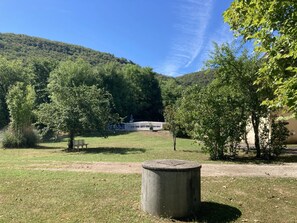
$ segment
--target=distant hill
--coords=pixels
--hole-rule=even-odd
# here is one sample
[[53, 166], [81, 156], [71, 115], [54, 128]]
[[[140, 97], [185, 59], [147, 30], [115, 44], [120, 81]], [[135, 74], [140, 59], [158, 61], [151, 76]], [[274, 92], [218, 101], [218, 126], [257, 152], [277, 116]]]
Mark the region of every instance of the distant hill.
[[64, 60], [68, 58], [82, 58], [94, 65], [98, 64], [102, 64], [110, 62], [117, 62], [122, 64], [133, 63], [133, 62], [124, 58], [118, 58], [111, 54], [97, 51], [87, 48], [80, 46], [65, 43], [61, 42], [53, 41], [41, 38], [28, 36], [27, 35], [6, 33], [0, 33], [0, 54], [8, 58], [13, 59], [25, 59], [34, 57], [38, 57], [53, 58], [59, 60]]
[[185, 87], [197, 84], [198, 85], [202, 86], [206, 86], [208, 84], [212, 81], [214, 77], [213, 72], [210, 72], [206, 73], [206, 71], [198, 71], [200, 72], [195, 72], [183, 75], [183, 76], [176, 77], [177, 82], [181, 85]]
[[[123, 58], [119, 58], [109, 53], [105, 53], [94, 50], [80, 46], [65, 43], [56, 41], [53, 41], [37, 37], [27, 36], [29, 35], [6, 33], [0, 33], [0, 54], [10, 59], [24, 59], [40, 57], [45, 58], [53, 58], [57, 60], [64, 60], [70, 58], [82, 58], [92, 64], [95, 65], [103, 64], [111, 62], [116, 62], [122, 64], [134, 64], [133, 62], [127, 59]], [[213, 75], [210, 73], [206, 75], [204, 71], [199, 71], [181, 76], [175, 78], [178, 83], [179, 84], [186, 87], [195, 84], [206, 86], [213, 78]], [[161, 74], [157, 74], [157, 79], [164, 81], [168, 80], [173, 78]]]

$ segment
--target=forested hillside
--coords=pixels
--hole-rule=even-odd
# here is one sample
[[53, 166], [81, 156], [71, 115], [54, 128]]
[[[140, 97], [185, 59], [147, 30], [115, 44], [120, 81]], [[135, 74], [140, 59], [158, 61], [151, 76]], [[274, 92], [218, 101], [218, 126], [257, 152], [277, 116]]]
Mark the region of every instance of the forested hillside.
[[57, 60], [63, 60], [71, 58], [75, 59], [80, 58], [85, 60], [93, 65], [103, 64], [111, 62], [117, 62], [123, 64], [134, 63], [124, 58], [118, 58], [113, 55], [108, 53], [104, 53], [83, 47], [45, 39], [23, 35], [14, 34], [6, 33], [0, 33], [0, 55], [4, 56], [10, 59], [14, 59], [41, 58], [53, 58]]
[[181, 85], [187, 87], [185, 86], [190, 86], [196, 84], [200, 86], [205, 86], [211, 82], [214, 78], [214, 76], [213, 72], [199, 71], [197, 72], [186, 74], [182, 76], [177, 77], [176, 79]]
[[[166, 106], [174, 104], [181, 96], [186, 87], [194, 85], [206, 86], [212, 79], [212, 75], [205, 75], [204, 72], [193, 73], [181, 77], [175, 78], [155, 73], [151, 68], [138, 66], [126, 58], [118, 58], [111, 54], [104, 53], [78, 46], [24, 35], [10, 34], [0, 34], [0, 129], [8, 124], [10, 117], [9, 110], [7, 104], [7, 96], [11, 88], [19, 82], [32, 86], [36, 94], [35, 103], [35, 109], [45, 103], [51, 103], [52, 101], [48, 86], [53, 75], [62, 67], [66, 71], [59, 71], [61, 76], [66, 76], [60, 81], [90, 86], [95, 85], [97, 89], [102, 89], [111, 95], [112, 112], [127, 121], [132, 115], [135, 121], [145, 120], [158, 121], [163, 121], [163, 110]], [[85, 76], [85, 79], [82, 78], [85, 71], [82, 69], [88, 69], [91, 74]], [[66, 75], [73, 75], [74, 80], [67, 80]], [[71, 67], [77, 67], [77, 70], [71, 69]]]

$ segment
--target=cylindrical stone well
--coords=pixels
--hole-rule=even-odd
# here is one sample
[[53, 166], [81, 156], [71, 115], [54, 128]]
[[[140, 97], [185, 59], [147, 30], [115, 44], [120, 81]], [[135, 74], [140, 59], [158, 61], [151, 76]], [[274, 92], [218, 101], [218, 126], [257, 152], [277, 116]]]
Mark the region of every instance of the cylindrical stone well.
[[142, 163], [142, 179], [141, 198], [142, 210], [156, 216], [178, 218], [189, 216], [197, 212], [201, 202], [201, 182], [200, 175], [201, 165], [195, 162], [180, 160], [153, 160]]

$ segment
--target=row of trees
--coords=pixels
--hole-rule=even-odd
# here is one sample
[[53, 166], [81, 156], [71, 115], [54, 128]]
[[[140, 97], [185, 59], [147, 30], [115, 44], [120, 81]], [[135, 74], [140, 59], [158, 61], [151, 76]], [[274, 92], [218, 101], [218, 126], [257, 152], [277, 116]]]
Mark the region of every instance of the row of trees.
[[[181, 98], [177, 100], [174, 105], [168, 105], [165, 110], [165, 119], [169, 122], [168, 127], [173, 134], [174, 150], [176, 145], [176, 136], [180, 131], [184, 131], [194, 139], [200, 142], [203, 142], [204, 148], [210, 155], [211, 159], [224, 159], [227, 153], [233, 156], [237, 154], [237, 150], [241, 142], [245, 140], [249, 149], [249, 145], [247, 140], [248, 126], [252, 126], [254, 134], [254, 139], [257, 159], [263, 157], [268, 158], [279, 155], [284, 146], [285, 141], [288, 134], [283, 122], [276, 122], [272, 116], [272, 110], [262, 102], [273, 98], [273, 92], [270, 87], [257, 84], [257, 80], [260, 69], [264, 61], [258, 53], [249, 54], [248, 51], [234, 45], [224, 44], [220, 46], [215, 45], [215, 48], [206, 64], [214, 76], [214, 80], [204, 88], [198, 85], [191, 86], [184, 91]], [[273, 122], [272, 126], [268, 126], [267, 119]]]
[[34, 134], [31, 126], [32, 122], [36, 123], [38, 128], [45, 134], [54, 131], [60, 131], [69, 133], [70, 137], [69, 149], [73, 148], [74, 135], [88, 131], [96, 131], [102, 135], [106, 135], [106, 128], [112, 123], [128, 117], [133, 114], [135, 119], [159, 120], [162, 119], [162, 104], [160, 87], [153, 71], [149, 68], [142, 68], [136, 65], [130, 64], [123, 65], [116, 63], [105, 64], [100, 66], [93, 66], [84, 60], [66, 61], [62, 62], [52, 61], [45, 59], [38, 59], [25, 63], [0, 57], [0, 76], [0, 101], [1, 109], [0, 114], [1, 128], [6, 126], [10, 120], [10, 126], [4, 141], [5, 146], [17, 147], [24, 146], [32, 146], [30, 142]]
[[[214, 81], [205, 88], [194, 86], [187, 90], [174, 106], [173, 110], [171, 105], [167, 110], [167, 115], [174, 138], [179, 129], [183, 129], [195, 139], [203, 142], [212, 159], [223, 159], [226, 151], [234, 153], [239, 142], [246, 138], [246, 128], [250, 121], [255, 134], [256, 157], [264, 156], [268, 158], [274, 155], [278, 155], [283, 148], [285, 140], [288, 135], [284, 122], [276, 122], [271, 115], [274, 110], [287, 110], [297, 117], [297, 66], [296, 62], [297, 54], [297, 34], [296, 29], [297, 21], [296, 16], [297, 2], [293, 1], [261, 0], [235, 0], [224, 14], [224, 18], [234, 31], [236, 36], [242, 36], [244, 42], [252, 40], [255, 45], [255, 53], [250, 55], [244, 50], [234, 48], [227, 44], [216, 46], [206, 66], [216, 73]], [[266, 124], [261, 122], [262, 118], [270, 118], [271, 125], [269, 129]]]
[[[272, 120], [270, 129], [261, 120], [270, 116], [273, 109], [287, 109], [297, 116], [296, 104], [297, 99], [296, 38], [296, 15], [297, 3], [291, 1], [263, 0], [235, 0], [230, 7], [224, 14], [225, 19], [238, 36], [243, 36], [244, 41], [253, 40], [256, 45], [256, 53], [250, 54], [246, 51], [227, 44], [216, 46], [207, 63], [208, 70], [211, 71], [211, 79], [205, 79], [207, 83], [214, 79], [206, 87], [190, 85], [186, 88], [181, 87], [176, 79], [159, 78], [159, 82], [150, 68], [142, 68], [131, 63], [125, 65], [117, 63], [104, 64], [99, 66], [93, 66], [82, 60], [61, 62], [46, 60], [35, 60], [24, 64], [18, 61], [9, 61], [4, 58], [0, 58], [0, 119], [1, 123], [7, 124], [10, 115], [12, 133], [27, 132], [26, 125], [15, 125], [16, 120], [22, 121], [18, 116], [18, 110], [29, 109], [32, 104], [30, 100], [36, 99], [35, 107], [40, 127], [66, 131], [70, 133], [70, 139], [69, 148], [71, 149], [74, 135], [83, 131], [97, 129], [102, 133], [107, 124], [132, 114], [137, 119], [161, 120], [163, 107], [165, 107], [165, 117], [174, 136], [174, 146], [176, 136], [180, 131], [184, 131], [193, 138], [203, 142], [212, 159], [223, 159], [227, 151], [234, 155], [240, 141], [246, 139], [247, 127], [250, 123], [255, 133], [255, 147], [257, 152], [256, 157], [278, 155], [287, 134], [282, 123], [278, 124]], [[21, 100], [16, 95], [21, 95], [29, 100], [24, 107], [17, 103]], [[26, 120], [30, 120], [33, 116], [29, 111]]]

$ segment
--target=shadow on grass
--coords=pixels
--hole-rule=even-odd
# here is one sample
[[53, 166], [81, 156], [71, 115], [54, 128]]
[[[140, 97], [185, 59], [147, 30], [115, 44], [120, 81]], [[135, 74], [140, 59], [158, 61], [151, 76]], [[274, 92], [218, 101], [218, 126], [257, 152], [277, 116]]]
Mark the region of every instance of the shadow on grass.
[[182, 152], [191, 153], [205, 153], [198, 149], [196, 150], [182, 150]]
[[186, 222], [191, 222], [195, 221], [211, 223], [223, 223], [232, 222], [238, 219], [242, 214], [240, 210], [234, 207], [228, 205], [212, 202], [201, 202], [201, 205], [199, 209], [198, 213], [191, 217], [180, 219], [176, 219]]
[[[107, 137], [113, 136], [126, 135], [132, 133], [132, 131], [110, 131], [109, 133], [108, 131]], [[79, 136], [86, 137], [105, 137], [105, 135], [103, 135], [97, 132], [89, 132], [82, 134]]]
[[252, 157], [237, 157], [230, 159], [227, 158], [225, 161], [231, 161], [235, 163], [236, 164], [274, 164], [289, 163], [293, 163], [297, 162], [297, 155], [282, 155], [282, 156], [274, 158], [268, 159], [270, 160], [260, 158]]
[[272, 164], [291, 163], [296, 163], [297, 161], [297, 147], [291, 148], [284, 149], [281, 155], [277, 157], [271, 157], [270, 159], [260, 158], [256, 158], [256, 154], [253, 150], [251, 151], [247, 154], [243, 154], [243, 153], [237, 156], [230, 156], [226, 155], [225, 160], [226, 161], [231, 161], [238, 164]]
[[128, 154], [134, 154], [145, 153], [146, 151], [146, 149], [138, 148], [130, 148], [112, 147], [100, 147], [98, 148], [88, 148], [80, 149], [79, 151], [80, 153], [93, 154], [100, 154], [98, 153], [105, 154], [119, 154], [123, 155]]
[[46, 149], [62, 149], [65, 147], [57, 146], [47, 146], [39, 145], [33, 148], [34, 149], [41, 149], [39, 150]]

